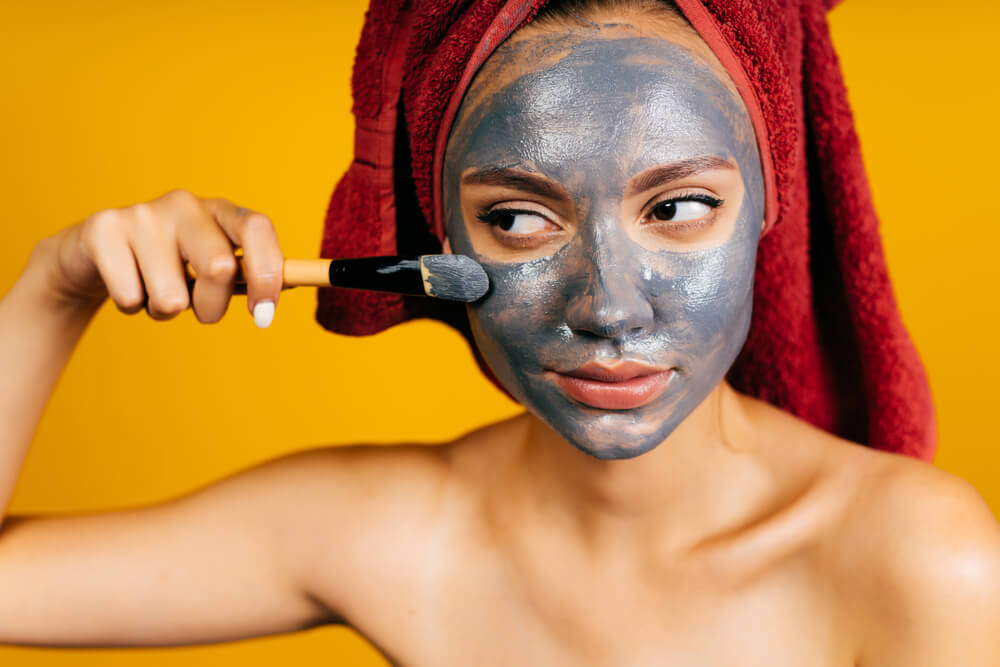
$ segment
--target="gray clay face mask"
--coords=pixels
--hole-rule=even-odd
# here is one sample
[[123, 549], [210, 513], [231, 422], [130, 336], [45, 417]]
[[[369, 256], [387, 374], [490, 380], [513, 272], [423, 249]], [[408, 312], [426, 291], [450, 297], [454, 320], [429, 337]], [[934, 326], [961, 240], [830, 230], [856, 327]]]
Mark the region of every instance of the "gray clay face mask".
[[660, 444], [711, 392], [723, 378], [745, 342], [751, 313], [753, 272], [763, 216], [764, 191], [759, 158], [750, 120], [737, 97], [714, 71], [681, 45], [664, 39], [627, 36], [613, 39], [571, 33], [518, 40], [499, 49], [479, 74], [464, 100], [449, 140], [444, 166], [444, 216], [453, 251], [478, 259], [492, 280], [490, 293], [467, 310], [476, 342], [494, 373], [513, 396], [577, 448], [601, 459], [632, 458]]

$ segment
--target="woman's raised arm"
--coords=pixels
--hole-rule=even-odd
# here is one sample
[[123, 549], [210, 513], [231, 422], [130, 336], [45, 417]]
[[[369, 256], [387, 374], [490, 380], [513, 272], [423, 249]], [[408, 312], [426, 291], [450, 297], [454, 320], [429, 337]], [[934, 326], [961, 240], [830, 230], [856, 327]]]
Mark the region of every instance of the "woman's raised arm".
[[[37, 423], [65, 363], [97, 309], [109, 295], [121, 312], [132, 314], [144, 309], [156, 320], [171, 319], [191, 305], [200, 322], [214, 323], [224, 315], [233, 292], [237, 268], [234, 247], [244, 248], [248, 306], [259, 324], [269, 325], [281, 288], [283, 258], [273, 224], [265, 215], [237, 206], [222, 198], [204, 199], [177, 188], [154, 200], [123, 208], [103, 210], [37, 243], [21, 276], [0, 303], [0, 446], [0, 523]], [[183, 265], [188, 260], [199, 277], [190, 294]]]
[[[164, 645], [211, 642], [293, 630], [333, 620], [330, 611], [310, 593], [311, 567], [323, 533], [316, 530], [317, 513], [291, 510], [338, 499], [346, 485], [328, 484], [340, 466], [330, 452], [312, 451], [274, 460], [162, 505], [83, 516], [9, 517], [0, 526], [0, 643], [76, 646]], [[249, 307], [269, 299], [264, 319], [269, 320], [280, 291], [282, 256], [274, 229], [267, 217], [219, 199], [201, 199], [177, 189], [151, 202], [97, 213], [37, 243], [21, 276], [0, 303], [0, 508], [3, 516], [36, 425], [61, 371], [91, 318], [108, 295], [124, 313], [146, 310], [155, 319], [168, 319], [192, 305], [200, 322], [214, 322], [223, 317], [232, 294], [236, 268], [233, 247], [244, 248]], [[182, 270], [186, 259], [199, 276], [191, 296]], [[184, 406], [164, 406], [164, 410], [182, 410]]]

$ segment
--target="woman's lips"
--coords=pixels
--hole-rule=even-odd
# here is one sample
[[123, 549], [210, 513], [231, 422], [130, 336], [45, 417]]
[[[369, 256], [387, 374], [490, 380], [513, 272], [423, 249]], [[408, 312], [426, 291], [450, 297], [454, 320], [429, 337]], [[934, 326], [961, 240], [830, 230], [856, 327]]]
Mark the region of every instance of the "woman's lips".
[[556, 385], [570, 397], [579, 402], [594, 408], [610, 410], [627, 410], [643, 406], [655, 400], [664, 392], [673, 374], [673, 369], [661, 369], [637, 362], [623, 362], [613, 366], [606, 366], [592, 361], [578, 369], [565, 373], [553, 372]]

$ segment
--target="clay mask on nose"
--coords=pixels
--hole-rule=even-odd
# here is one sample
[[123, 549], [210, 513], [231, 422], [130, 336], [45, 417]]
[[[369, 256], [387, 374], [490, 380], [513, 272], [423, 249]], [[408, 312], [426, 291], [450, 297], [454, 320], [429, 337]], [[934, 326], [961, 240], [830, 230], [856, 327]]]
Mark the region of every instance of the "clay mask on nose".
[[[476, 343], [490, 367], [510, 393], [578, 449], [600, 458], [631, 458], [662, 443], [724, 377], [745, 341], [750, 319], [754, 265], [763, 214], [764, 193], [759, 157], [749, 118], [739, 100], [714, 71], [681, 45], [664, 39], [629, 36], [609, 39], [592, 33], [529, 37], [500, 47], [477, 77], [462, 104], [448, 144], [444, 165], [444, 216], [452, 249], [480, 261], [491, 278], [491, 293], [467, 310]], [[724, 233], [698, 245], [649, 242], [626, 211], [630, 182], [658, 167], [694, 164], [728, 169], [738, 185], [724, 205], [729, 221]], [[489, 223], [463, 211], [462, 180], [470, 174], [515, 173], [544, 177], [565, 195], [565, 216], [574, 218], [553, 248], [497, 253], [476, 240]], [[541, 218], [506, 215], [501, 224], [529, 228]], [[536, 189], [509, 199], [533, 202]]]

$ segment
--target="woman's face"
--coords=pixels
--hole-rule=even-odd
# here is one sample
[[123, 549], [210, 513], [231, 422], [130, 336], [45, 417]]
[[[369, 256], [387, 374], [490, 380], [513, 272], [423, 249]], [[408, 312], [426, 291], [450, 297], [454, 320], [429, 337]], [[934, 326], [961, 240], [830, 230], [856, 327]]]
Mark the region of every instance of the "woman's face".
[[468, 310], [475, 341], [492, 370], [512, 395], [579, 449], [602, 459], [634, 457], [660, 444], [722, 380], [744, 343], [750, 319], [754, 265], [764, 212], [763, 180], [752, 126], [742, 104], [717, 71], [698, 58], [686, 42], [639, 35], [630, 25], [608, 24], [599, 28], [518, 34], [491, 56], [467, 92], [450, 136], [444, 164], [444, 210], [446, 229], [453, 251], [478, 259], [491, 279], [491, 292]]

